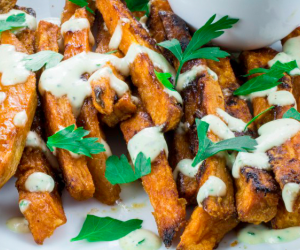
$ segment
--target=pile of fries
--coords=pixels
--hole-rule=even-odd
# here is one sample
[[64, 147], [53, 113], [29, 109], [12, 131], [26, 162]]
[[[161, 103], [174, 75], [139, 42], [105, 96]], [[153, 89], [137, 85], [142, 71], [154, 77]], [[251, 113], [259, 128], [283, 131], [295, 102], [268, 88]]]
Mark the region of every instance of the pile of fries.
[[[29, 228], [37, 244], [43, 244], [44, 240], [52, 235], [55, 229], [67, 222], [60, 195], [63, 187], [78, 201], [94, 198], [107, 205], [114, 205], [120, 198], [120, 185], [111, 183], [106, 177], [106, 161], [110, 155], [108, 151], [96, 153], [91, 157], [82, 156], [76, 157], [66, 149], [56, 147], [54, 155], [45, 147], [28, 144], [29, 133], [45, 140], [62, 129], [74, 125], [89, 131], [88, 138], [98, 138], [99, 142], [106, 144], [102, 126], [114, 127], [119, 125], [127, 143], [144, 128], [160, 127], [162, 132], [168, 132], [173, 137], [169, 145], [169, 155], [163, 150], [151, 163], [151, 173], [141, 177], [142, 183], [153, 207], [159, 235], [166, 247], [170, 247], [176, 235], [184, 228], [177, 250], [214, 249], [226, 234], [242, 222], [257, 224], [270, 222], [272, 229], [282, 229], [300, 225], [300, 194], [294, 198], [293, 211], [288, 212], [280, 195], [286, 183], [300, 183], [299, 152], [300, 132], [282, 144], [267, 151], [272, 171], [245, 165], [241, 168], [239, 178], [232, 178], [227, 160], [217, 153], [201, 162], [196, 175], [191, 177], [179, 172], [173, 176], [173, 172], [181, 160], [194, 158], [199, 150], [196, 120], [208, 115], [218, 116], [226, 122], [216, 111], [220, 109], [245, 123], [266, 110], [242, 132], [235, 132], [235, 137], [247, 135], [256, 138], [260, 127], [270, 121], [280, 119], [295, 104], [271, 107], [266, 96], [257, 96], [248, 101], [233, 94], [246, 80], [240, 76], [256, 68], [269, 68], [268, 63], [279, 53], [270, 48], [241, 52], [238, 62], [226, 57], [217, 60], [193, 59], [180, 66], [178, 59], [167, 50], [157, 44], [166, 41], [179, 40], [183, 52], [193, 35], [184, 21], [174, 14], [166, 0], [151, 0], [149, 15], [146, 23], [139, 22], [146, 13], [139, 11], [131, 12], [121, 0], [88, 0], [88, 6], [83, 7], [66, 0], [60, 25], [42, 19], [35, 30], [26, 27], [16, 34], [11, 30], [2, 31], [0, 40], [1, 44], [13, 45], [17, 51], [31, 55], [43, 51], [51, 51], [63, 54], [64, 61], [84, 52], [91, 52], [96, 44], [96, 53], [109, 54], [121, 60], [127, 54], [132, 44], [143, 46], [165, 57], [170, 64], [181, 73], [187, 72], [195, 67], [204, 67], [203, 71], [198, 74], [179, 91], [183, 102], [168, 93], [156, 74], [162, 71], [145, 52], [139, 53], [130, 64], [128, 76], [120, 71], [117, 65], [109, 61], [104, 63], [119, 80], [128, 84], [127, 90], [120, 96], [112, 86], [108, 78], [90, 79], [91, 95], [85, 98], [78, 114], [74, 113], [70, 99], [65, 95], [58, 97], [50, 91], [39, 89], [38, 83], [45, 68], [30, 74], [25, 83], [6, 86], [0, 82], [0, 91], [5, 93], [6, 98], [0, 105], [0, 188], [15, 174], [17, 178], [16, 186], [19, 193], [19, 204], [26, 202], [26, 209], [21, 210], [29, 224]], [[197, 204], [197, 193], [212, 175], [226, 183], [226, 194], [221, 196], [206, 196], [201, 205]], [[26, 187], [26, 180], [34, 173], [43, 173], [55, 179], [54, 188], [50, 191], [31, 192]], [[300, 77], [285, 74], [277, 88], [292, 93], [300, 108]], [[30, 15], [35, 15], [33, 10], [16, 6], [16, 1], [0, 1], [0, 14], [8, 13], [12, 8], [21, 10]], [[64, 23], [74, 19], [85, 20], [89, 25], [81, 29], [61, 31]], [[22, 127], [14, 126], [14, 118], [18, 112], [26, 110], [27, 120]], [[112, 38], [120, 22], [122, 31], [120, 41], [114, 49]], [[216, 143], [222, 139], [208, 129], [207, 138]], [[282, 40], [282, 45], [290, 38], [300, 36], [300, 28]], [[196, 206], [190, 218], [186, 221], [186, 206]], [[87, 82], [91, 74], [85, 73], [80, 77]], [[95, 42], [91, 33], [96, 27], [97, 32]], [[258, 74], [248, 76], [249, 80]], [[215, 71], [215, 76], [209, 70]]]

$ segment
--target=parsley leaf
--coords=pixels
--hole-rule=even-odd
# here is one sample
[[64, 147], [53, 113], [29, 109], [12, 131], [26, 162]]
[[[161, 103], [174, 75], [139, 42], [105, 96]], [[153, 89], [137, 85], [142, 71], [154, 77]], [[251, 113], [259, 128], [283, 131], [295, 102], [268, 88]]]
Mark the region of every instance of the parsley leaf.
[[98, 138], [94, 137], [88, 138], [82, 138], [90, 133], [90, 132], [80, 127], [75, 130], [75, 125], [73, 124], [59, 131], [53, 135], [48, 138], [47, 142], [47, 146], [52, 153], [54, 151], [54, 147], [64, 149], [77, 154], [88, 156], [88, 157], [92, 157], [91, 154], [96, 154], [101, 152], [105, 152], [104, 145], [98, 142]]
[[91, 9], [88, 7], [88, 3], [87, 0], [68, 0], [71, 2], [81, 7], [85, 7], [87, 11], [88, 11], [93, 14], [95, 14], [95, 12]]
[[138, 11], [145, 11], [145, 15], [148, 17], [149, 17], [150, 11], [149, 0], [125, 0], [127, 7], [131, 12]]
[[244, 76], [247, 76], [258, 73], [265, 73], [251, 79], [241, 86], [241, 87], [234, 91], [234, 95], [248, 95], [254, 92], [256, 92], [266, 90], [274, 87], [280, 84], [279, 80], [283, 77], [285, 72], [289, 73], [291, 71], [298, 67], [297, 63], [296, 61], [292, 61], [287, 63], [282, 63], [278, 61], [269, 69], [259, 68], [253, 69], [248, 72], [250, 73]]
[[283, 118], [292, 118], [296, 120], [300, 121], [300, 113], [294, 108], [289, 108], [291, 109], [287, 110], [283, 116]]
[[221, 141], [214, 143], [207, 138], [207, 133], [209, 126], [209, 124], [196, 118], [197, 133], [198, 135], [199, 145], [197, 154], [193, 161], [192, 166], [194, 167], [204, 160], [216, 154], [221, 151], [232, 150], [240, 152], [247, 152], [247, 150], [254, 150], [257, 144], [256, 140], [249, 136], [245, 136], [237, 137]]
[[115, 50], [107, 52], [104, 54], [112, 54], [118, 52], [118, 50]]
[[141, 152], [140, 152], [137, 157], [135, 162], [134, 171], [133, 171], [132, 167], [129, 163], [125, 155], [121, 155], [120, 159], [116, 156], [114, 155], [109, 157], [106, 161], [106, 167], [105, 176], [110, 183], [114, 185], [116, 184], [120, 184], [129, 183], [134, 181], [150, 173], [151, 171], [151, 159], [149, 158], [147, 159], [145, 155]]
[[175, 86], [176, 86], [179, 75], [184, 64], [186, 62], [193, 59], [200, 59], [198, 58], [208, 59], [216, 61], [220, 60], [217, 58], [224, 58], [230, 55], [226, 52], [221, 50], [217, 47], [210, 47], [200, 48], [206, 44], [210, 41], [220, 36], [224, 33], [223, 29], [230, 29], [240, 19], [234, 19], [227, 16], [222, 17], [221, 19], [213, 23], [216, 17], [215, 13], [206, 23], [206, 24], [196, 31], [184, 52], [182, 52], [180, 42], [176, 39], [169, 41], [165, 41], [158, 44], [160, 46], [170, 50], [179, 61], [179, 65], [175, 81]]
[[8, 17], [7, 18], [6, 20], [0, 20], [0, 32], [7, 31], [5, 30], [10, 30], [14, 28], [17, 28], [26, 27], [26, 23], [25, 22], [26, 20], [25, 13], [18, 13], [20, 14], [15, 14]]
[[272, 106], [267, 109], [263, 111], [250, 120], [246, 125], [244, 129], [245, 132], [247, 128], [251, 123], [252, 123], [259, 117], [268, 111], [274, 108], [276, 106]]
[[37, 71], [43, 67], [45, 64], [45, 68], [48, 69], [55, 66], [63, 59], [63, 55], [60, 54], [52, 51], [41, 51], [37, 53], [27, 56], [22, 60], [25, 61], [26, 61], [25, 66], [27, 70], [36, 71]]
[[125, 236], [136, 229], [140, 229], [143, 221], [138, 219], [133, 219], [126, 221], [122, 221], [109, 217], [99, 217], [92, 215], [87, 215], [86, 219], [79, 234], [74, 238], [71, 239], [71, 242], [75, 241], [84, 240], [91, 242], [108, 241], [112, 241], [117, 240]]
[[169, 73], [165, 73], [157, 72], [155, 69], [154, 71], [156, 76], [159, 81], [168, 89], [172, 91], [177, 91], [174, 88], [173, 84], [169, 81], [169, 77], [170, 78], [173, 76]]

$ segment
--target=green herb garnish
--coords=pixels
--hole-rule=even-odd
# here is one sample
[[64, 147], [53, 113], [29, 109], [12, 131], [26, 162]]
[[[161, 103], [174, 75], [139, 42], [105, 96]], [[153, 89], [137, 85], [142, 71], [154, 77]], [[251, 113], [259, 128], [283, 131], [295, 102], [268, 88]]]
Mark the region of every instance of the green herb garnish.
[[255, 235], [255, 233], [251, 232], [246, 232], [251, 235]]
[[118, 50], [115, 50], [111, 51], [104, 53], [109, 55], [110, 54], [112, 54], [118, 52]]
[[93, 14], [95, 14], [95, 12], [91, 9], [88, 7], [88, 3], [87, 0], [67, 0], [81, 7], [85, 7], [87, 11], [88, 11]]
[[106, 169], [105, 176], [110, 183], [114, 184], [118, 184], [129, 183], [134, 181], [150, 173], [151, 171], [151, 159], [149, 158], [147, 159], [145, 155], [141, 152], [140, 152], [137, 157], [135, 161], [134, 167], [134, 171], [129, 163], [125, 155], [121, 155], [120, 159], [116, 156], [114, 155], [109, 157], [106, 161]]
[[196, 31], [184, 52], [182, 52], [180, 42], [176, 39], [169, 41], [165, 41], [158, 44], [158, 45], [167, 49], [171, 51], [178, 60], [180, 64], [177, 72], [175, 82], [175, 86], [176, 86], [179, 75], [184, 64], [186, 62], [193, 59], [200, 59], [198, 58], [208, 59], [216, 61], [220, 60], [217, 58], [224, 58], [230, 55], [229, 54], [217, 47], [210, 47], [200, 48], [209, 42], [214, 39], [220, 36], [224, 33], [224, 29], [230, 29], [240, 19], [233, 19], [226, 16], [223, 17], [219, 20], [213, 23], [216, 17], [215, 13], [206, 23], [206, 24]]
[[107, 241], [112, 241], [117, 240], [125, 236], [136, 229], [140, 229], [143, 221], [138, 219], [134, 219], [126, 221], [122, 221], [109, 217], [99, 217], [92, 215], [87, 215], [86, 219], [79, 234], [74, 238], [70, 240], [73, 241], [86, 240], [90, 242]]
[[148, 17], [150, 13], [150, 11], [149, 0], [125, 0], [127, 7], [131, 12], [138, 11], [145, 11], [145, 15]]
[[246, 125], [244, 129], [245, 132], [247, 128], [251, 123], [252, 123], [259, 117], [268, 111], [274, 108], [276, 106], [272, 106], [267, 109], [263, 111], [250, 120]]
[[174, 85], [168, 80], [173, 76], [169, 73], [165, 73], [157, 72], [155, 69], [154, 71], [156, 76], [159, 81], [168, 89], [172, 91], [177, 91], [174, 89]]
[[198, 150], [197, 154], [193, 161], [192, 166], [194, 167], [204, 160], [222, 151], [231, 150], [241, 152], [247, 152], [247, 150], [254, 150], [257, 143], [254, 139], [249, 136], [243, 136], [229, 139], [221, 141], [214, 143], [207, 137], [207, 133], [209, 126], [209, 124], [196, 118], [197, 131], [199, 143]]
[[145, 240], [146, 239], [144, 239], [140, 241], [136, 244], [138, 245], [142, 244]]
[[283, 116], [283, 118], [292, 118], [296, 120], [300, 121], [300, 113], [294, 108], [289, 108], [291, 109], [287, 110]]
[[5, 30], [10, 30], [16, 28], [26, 27], [26, 23], [25, 22], [26, 20], [25, 13], [18, 13], [20, 14], [15, 14], [8, 17], [7, 18], [6, 20], [0, 20], [0, 32], [7, 31]]
[[104, 145], [98, 142], [99, 138], [94, 137], [88, 138], [82, 138], [87, 135], [91, 132], [85, 130], [81, 127], [75, 129], [75, 125], [73, 124], [59, 131], [53, 135], [48, 138], [47, 142], [47, 146], [52, 153], [54, 151], [54, 147], [64, 149], [77, 154], [84, 155], [92, 158], [91, 154], [97, 154], [101, 152], [105, 152]]
[[241, 87], [234, 91], [234, 95], [248, 95], [254, 92], [256, 92], [266, 90], [274, 87], [280, 84], [282, 82], [278, 81], [283, 77], [285, 72], [289, 73], [291, 71], [298, 67], [297, 63], [296, 61], [292, 61], [287, 63], [282, 63], [278, 60], [270, 69], [258, 68], [253, 69], [248, 72], [250, 73], [244, 76], [249, 76], [253, 74], [259, 73], [263, 73], [262, 74], [258, 76], [251, 79], [241, 86]]
[[63, 59], [63, 55], [60, 55], [62, 54], [51, 51], [41, 51], [37, 53], [27, 56], [22, 60], [25, 61], [26, 61], [25, 66], [27, 70], [36, 71], [37, 71], [43, 67], [45, 64], [45, 68], [48, 69], [55, 66]]

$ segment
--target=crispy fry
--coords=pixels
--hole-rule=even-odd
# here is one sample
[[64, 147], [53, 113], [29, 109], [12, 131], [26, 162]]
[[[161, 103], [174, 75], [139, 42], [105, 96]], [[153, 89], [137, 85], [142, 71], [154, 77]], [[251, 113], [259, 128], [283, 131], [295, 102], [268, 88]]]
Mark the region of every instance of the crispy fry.
[[233, 216], [225, 220], [221, 220], [217, 218], [212, 217], [201, 207], [197, 207], [194, 211], [188, 224], [182, 236], [181, 235], [181, 240], [176, 250], [210, 250], [214, 249], [225, 235], [227, 233], [237, 226], [238, 220]]
[[[145, 190], [149, 196], [152, 205], [154, 209], [154, 215], [157, 225], [159, 234], [166, 246], [169, 247], [176, 234], [184, 224], [185, 220], [185, 199], [179, 199], [175, 181], [173, 179], [172, 171], [168, 163], [165, 153], [164, 151], [151, 163], [151, 173], [141, 178]], [[144, 128], [153, 126], [151, 119], [147, 113], [140, 109], [133, 117], [128, 120], [121, 123], [121, 129], [127, 143], [133, 136]]]
[[[37, 105], [36, 82], [35, 74], [33, 72], [28, 78], [26, 82], [21, 84], [6, 86], [1, 85], [0, 83], [1, 91], [6, 94], [6, 98], [1, 105], [0, 112], [0, 135], [1, 133], [0, 142], [0, 187], [2, 187], [14, 174], [17, 168], [17, 166], [21, 158], [25, 145], [26, 138], [31, 126]], [[28, 53], [23, 45], [13, 34], [7, 31], [1, 33], [1, 44], [10, 44], [15, 46], [17, 51]], [[15, 115], [25, 109], [28, 118], [24, 127], [16, 127], [13, 122]]]
[[[275, 57], [278, 52], [274, 50], [269, 48], [264, 48], [266, 49], [261, 49], [253, 51], [246, 51], [242, 52], [240, 58], [245, 68], [246, 72], [254, 68], [264, 68], [268, 67], [268, 62]], [[287, 105], [283, 107], [277, 105], [274, 109], [270, 110], [263, 115], [256, 119], [255, 122], [257, 129], [262, 125], [272, 120], [278, 119], [282, 118], [283, 114], [290, 108], [294, 105]], [[252, 102], [254, 117], [271, 106], [268, 102], [266, 97], [258, 97], [253, 98]], [[292, 81], [290, 75], [285, 75], [281, 80], [282, 84], [278, 85], [278, 90], [284, 90], [292, 92]], [[249, 78], [256, 76], [255, 74]]]
[[1, 0], [0, 3], [0, 14], [4, 14], [9, 12], [16, 4], [17, 0]]
[[[138, 55], [130, 66], [130, 70], [133, 82], [138, 89], [139, 94], [147, 111], [156, 125], [164, 125], [164, 131], [167, 131], [176, 127], [180, 120], [182, 113], [181, 109], [174, 97], [170, 97], [164, 90], [164, 88], [155, 75], [154, 70], [155, 68], [153, 63], [147, 54], [142, 53]], [[99, 0], [95, 3], [102, 14], [110, 34], [113, 34], [115, 28], [121, 18], [126, 18], [130, 21], [122, 26], [123, 35], [119, 47], [122, 52], [126, 54], [130, 46], [135, 43], [149, 48], [159, 53], [159, 49], [155, 45], [155, 41], [149, 37], [149, 35], [145, 29], [141, 25], [132, 15], [120, 0]]]
[[[66, 185], [67, 190], [70, 192], [71, 196], [78, 200], [82, 200], [87, 199], [93, 196], [95, 189], [92, 178], [87, 166], [87, 162], [85, 157], [74, 158], [67, 150], [61, 149], [57, 149], [57, 156], [62, 170]], [[73, 114], [71, 105], [67, 97], [57, 98], [49, 92], [45, 92], [43, 96], [43, 103], [45, 115], [47, 123], [48, 134], [52, 135], [61, 129], [61, 127], [65, 127], [77, 123]], [[37, 41], [37, 45], [38, 51], [45, 50], [57, 49], [56, 52], [58, 52], [58, 47], [57, 42], [59, 38], [59, 29], [56, 25], [42, 21], [41, 21], [38, 27], [37, 33], [39, 34]], [[57, 45], [53, 45], [54, 42]]]
[[[105, 152], [93, 155], [94, 158], [88, 159], [87, 163], [88, 167], [93, 179], [95, 187], [95, 192], [94, 197], [105, 204], [112, 205], [119, 199], [120, 188], [119, 185], [112, 185], [105, 177], [106, 162], [107, 156]], [[83, 126], [86, 130], [90, 131], [89, 136], [99, 138], [99, 140], [104, 140], [104, 135], [99, 126], [100, 126], [97, 115], [97, 111], [93, 105], [91, 98], [87, 98], [85, 101], [80, 114], [78, 118], [78, 124]], [[74, 33], [68, 32], [64, 37], [66, 47], [65, 48], [65, 58], [75, 55], [84, 51], [88, 52], [91, 48], [89, 45], [88, 35], [91, 30], [83, 29], [85, 30], [78, 31]], [[83, 9], [77, 9], [74, 15], [75, 18], [87, 18], [87, 10]], [[72, 44], [72, 47], [67, 45]]]
[[23, 44], [29, 54], [33, 54], [35, 49], [34, 44], [35, 46], [35, 31], [29, 29], [25, 29], [17, 35], [17, 37]]
[[19, 202], [24, 199], [30, 202], [30, 204], [23, 214], [28, 221], [30, 230], [37, 244], [43, 244], [44, 240], [52, 235], [56, 228], [66, 223], [66, 219], [61, 202], [60, 195], [59, 195], [57, 183], [55, 189], [51, 193], [47, 192], [30, 192], [26, 190], [25, 185], [26, 180], [32, 173], [41, 172], [51, 176], [54, 178], [53, 173], [42, 151], [38, 148], [26, 147], [18, 169], [16, 186], [19, 192]]
[[[236, 204], [239, 220], [252, 223], [258, 224], [262, 222], [267, 222], [276, 216], [278, 200], [277, 186], [272, 176], [269, 172], [249, 167], [241, 168], [240, 178], [235, 179], [236, 189], [237, 189], [236, 196]], [[228, 58], [224, 58], [217, 62], [211, 60], [207, 60], [208, 65], [218, 76], [219, 83], [222, 89], [225, 101], [225, 108], [226, 112], [235, 117], [241, 119], [246, 123], [250, 121], [252, 117], [246, 102], [238, 97], [233, 95], [233, 93], [239, 86], [239, 85], [233, 71]], [[252, 124], [249, 126], [246, 134], [254, 136], [255, 134]], [[244, 135], [246, 133], [239, 133], [235, 132], [236, 136]]]

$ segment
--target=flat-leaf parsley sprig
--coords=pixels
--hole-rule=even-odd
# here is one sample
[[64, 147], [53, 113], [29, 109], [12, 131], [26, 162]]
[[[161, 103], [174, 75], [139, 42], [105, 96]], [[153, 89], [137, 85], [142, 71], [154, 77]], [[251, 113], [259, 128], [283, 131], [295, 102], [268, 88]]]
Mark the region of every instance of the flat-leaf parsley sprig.
[[59, 131], [53, 135], [48, 138], [47, 142], [47, 146], [52, 153], [54, 151], [54, 147], [57, 148], [65, 149], [73, 153], [74, 153], [91, 157], [92, 154], [97, 154], [101, 152], [105, 152], [104, 145], [98, 142], [99, 138], [94, 137], [86, 138], [82, 138], [86, 136], [91, 132], [85, 130], [81, 127], [75, 129], [75, 125], [73, 124]]
[[131, 12], [138, 11], [144, 11], [146, 16], [148, 17], [150, 13], [150, 5], [149, 0], [125, 0], [127, 7]]
[[23, 61], [27, 61], [25, 63], [25, 68], [28, 70], [34, 71], [38, 71], [40, 69], [45, 65], [45, 68], [48, 69], [55, 66], [63, 59], [63, 55], [60, 55], [62, 54], [51, 51], [40, 51], [38, 53], [26, 56], [23, 60]]
[[260, 68], [256, 68], [249, 71], [249, 74], [245, 75], [245, 77], [255, 74], [259, 73], [263, 73], [251, 79], [241, 86], [241, 87], [234, 91], [234, 95], [248, 95], [254, 92], [256, 92], [266, 90], [272, 88], [280, 84], [282, 82], [278, 81], [284, 76], [284, 73], [289, 73], [293, 70], [297, 68], [298, 68], [297, 62], [296, 61], [292, 61], [287, 63], [282, 63], [278, 60], [270, 69]]
[[171, 73], [167, 72], [167, 73], [156, 72], [158, 71], [154, 70], [156, 76], [159, 81], [168, 89], [172, 91], [177, 91], [174, 88], [174, 86], [170, 81], [169, 79], [172, 77]]
[[114, 155], [109, 157], [106, 162], [106, 169], [105, 176], [110, 183], [114, 185], [116, 184], [120, 184], [129, 183], [134, 181], [150, 173], [151, 171], [151, 159], [149, 158], [147, 159], [145, 155], [141, 152], [140, 152], [137, 157], [135, 161], [134, 167], [134, 171], [132, 168], [125, 155], [121, 155], [120, 159], [116, 156]]
[[25, 13], [18, 13], [20, 14], [15, 14], [8, 17], [7, 18], [6, 20], [0, 20], [0, 32], [7, 31], [5, 30], [10, 30], [15, 28], [19, 28], [26, 27], [26, 23], [25, 22], [26, 20]]
[[175, 86], [176, 86], [179, 75], [184, 64], [186, 62], [193, 59], [200, 59], [200, 58], [213, 60], [215, 61], [219, 61], [218, 57], [219, 58], [223, 58], [229, 56], [228, 52], [223, 51], [218, 47], [210, 47], [200, 48], [204, 45], [223, 34], [225, 29], [230, 29], [233, 25], [239, 21], [239, 19], [230, 18], [227, 16], [225, 16], [213, 23], [217, 15], [215, 14], [199, 29], [195, 32], [192, 38], [184, 52], [183, 52], [179, 41], [176, 39], [159, 43], [158, 45], [167, 49], [171, 51], [178, 60], [179, 61], [179, 65], [176, 76], [175, 82]]
[[218, 153], [218, 152], [230, 150], [241, 152], [246, 152], [249, 150], [254, 150], [257, 144], [256, 140], [248, 136], [242, 136], [220, 141], [216, 143], [212, 142], [207, 136], [207, 132], [209, 127], [209, 124], [196, 118], [197, 131], [199, 144], [197, 154], [193, 161], [192, 166], [194, 167], [198, 165], [202, 161]]
[[68, 0], [71, 2], [81, 7], [85, 7], [87, 11], [88, 11], [93, 14], [95, 14], [95, 13], [92, 9], [88, 7], [88, 3], [87, 0]]
[[283, 118], [292, 118], [296, 120], [300, 121], [300, 113], [294, 108], [289, 108], [291, 109], [287, 110], [283, 116]]
[[90, 242], [108, 241], [112, 241], [117, 240], [125, 236], [136, 229], [140, 229], [143, 221], [138, 219], [133, 219], [126, 221], [122, 221], [109, 217], [98, 217], [94, 215], [87, 215], [86, 219], [79, 234], [75, 238], [71, 239], [72, 243], [74, 241], [86, 240]]

